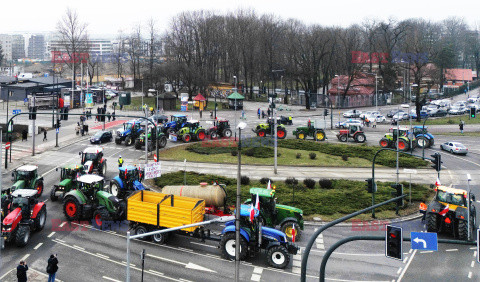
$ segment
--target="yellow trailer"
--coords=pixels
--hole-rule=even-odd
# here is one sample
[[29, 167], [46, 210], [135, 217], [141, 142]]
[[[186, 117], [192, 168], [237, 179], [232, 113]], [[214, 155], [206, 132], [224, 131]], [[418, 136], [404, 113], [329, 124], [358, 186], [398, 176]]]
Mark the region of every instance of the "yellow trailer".
[[[135, 230], [135, 234], [140, 234], [156, 230], [181, 226], [204, 221], [205, 207], [205, 200], [172, 195], [149, 191], [142, 190], [134, 193], [127, 200], [127, 219]], [[153, 240], [163, 244], [165, 234], [153, 235]], [[181, 230], [187, 232], [196, 232], [203, 227], [189, 227]]]

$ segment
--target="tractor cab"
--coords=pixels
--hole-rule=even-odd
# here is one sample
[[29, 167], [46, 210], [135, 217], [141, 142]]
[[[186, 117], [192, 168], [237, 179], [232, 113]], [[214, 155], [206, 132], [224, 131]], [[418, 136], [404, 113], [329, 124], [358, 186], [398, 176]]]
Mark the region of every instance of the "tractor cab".
[[223, 120], [217, 120], [216, 127], [217, 125], [218, 130], [223, 130], [229, 128], [230, 128], [229, 121], [225, 119], [221, 119]]
[[184, 127], [189, 127], [191, 132], [193, 132], [198, 128], [200, 127], [200, 122], [197, 120], [191, 120], [187, 121], [184, 125]]
[[258, 188], [252, 188], [250, 189], [251, 199], [252, 203], [256, 204], [256, 200], [257, 194], [258, 194], [260, 202], [260, 206], [262, 210], [270, 216], [272, 216], [276, 214], [276, 205], [275, 190], [270, 189]]
[[349, 133], [353, 135], [354, 134], [358, 131], [359, 131], [359, 126], [355, 125], [350, 125], [348, 126], [349, 128]]
[[70, 179], [70, 180], [74, 180], [85, 172], [84, 167], [80, 165], [75, 165], [71, 164], [61, 168], [61, 174], [60, 176], [61, 180]]
[[403, 136], [407, 137], [408, 133], [408, 128], [406, 127], [399, 127], [398, 129], [396, 128], [390, 128], [390, 132], [392, 132], [392, 136], [393, 136], [395, 140], [397, 136]]
[[32, 207], [37, 203], [36, 194], [37, 196], [37, 191], [30, 189], [21, 189], [14, 191], [12, 194], [12, 200], [10, 210], [13, 210], [17, 208], [20, 208], [22, 212], [22, 219], [26, 219], [30, 218]]
[[96, 193], [100, 191], [106, 191], [104, 187], [104, 178], [100, 176], [96, 175], [87, 174], [82, 176], [78, 178], [78, 189], [82, 191], [84, 194], [92, 199], [96, 197]]
[[103, 148], [99, 147], [87, 147], [83, 152], [79, 152], [79, 155], [81, 155], [81, 164], [84, 165], [89, 161], [96, 162], [98, 162], [103, 156]]
[[415, 136], [421, 134], [428, 134], [428, 129], [427, 127], [419, 126], [414, 126], [413, 128], [413, 132]]
[[128, 166], [124, 167], [120, 167], [119, 170], [119, 176], [121, 180], [128, 183], [128, 182], [132, 182], [136, 180], [141, 182], [143, 180], [144, 176], [144, 170], [136, 166]]
[[19, 167], [12, 172], [12, 181], [14, 182], [21, 181], [25, 181], [25, 186], [30, 186], [30, 181], [36, 178], [37, 176], [37, 171], [38, 167], [33, 165], [25, 165], [20, 167]]
[[451, 210], [455, 210], [458, 206], [466, 207], [467, 205], [467, 191], [460, 189], [451, 188], [443, 186], [439, 186], [436, 191], [435, 200], [438, 201], [443, 204], [446, 205], [448, 204]]

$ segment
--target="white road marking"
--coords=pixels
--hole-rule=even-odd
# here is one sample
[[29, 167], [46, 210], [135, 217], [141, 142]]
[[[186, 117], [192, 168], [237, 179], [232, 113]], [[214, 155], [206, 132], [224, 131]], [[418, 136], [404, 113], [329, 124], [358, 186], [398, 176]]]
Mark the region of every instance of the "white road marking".
[[103, 257], [103, 258], [107, 258], [108, 260], [109, 256], [104, 255], [100, 253], [96, 253], [97, 255]]
[[408, 253], [411, 254], [413, 250], [414, 249], [410, 249]]
[[397, 276], [398, 275], [401, 273], [402, 269], [401, 267], [400, 267], [397, 272]]
[[446, 252], [457, 251], [459, 250], [457, 249], [447, 249]]
[[65, 243], [65, 241], [60, 239], [55, 239], [60, 242]]
[[473, 256], [474, 257], [478, 256], [477, 255], [477, 251], [474, 251]]
[[164, 275], [164, 273], [158, 272], [154, 270], [151, 269], [147, 271], [160, 275]]
[[471, 270], [468, 274], [468, 278], [471, 279], [472, 278], [472, 274]]
[[433, 253], [433, 251], [424, 251], [420, 252], [421, 254], [428, 253]]
[[403, 270], [398, 279], [397, 282], [401, 282], [401, 281], [407, 270], [409, 266], [413, 260], [414, 257], [417, 252], [416, 248], [415, 250], [411, 256], [410, 259]]
[[34, 248], [34, 250], [36, 250], [42, 246], [44, 244], [42, 243], [38, 243]]
[[85, 248], [75, 245], [73, 245], [73, 249], [74, 248], [81, 250], [85, 250]]
[[49, 238], [53, 236], [56, 232], [51, 232], [47, 237]]
[[409, 257], [405, 257], [403, 261], [403, 263], [407, 263]]
[[31, 254], [27, 254], [21, 258], [20, 261], [25, 261], [30, 255]]
[[181, 278], [177, 280], [180, 280], [178, 281], [189, 282], [193, 282], [193, 281]]
[[215, 246], [210, 245], [196, 242], [190, 241], [191, 244], [194, 244], [203, 246], [217, 249], [217, 247]]
[[474, 267], [475, 263], [475, 261], [472, 261], [471, 263], [471, 267]]
[[255, 267], [253, 271], [253, 273], [262, 275], [261, 274], [263, 273], [263, 268], [261, 267]]
[[185, 266], [185, 268], [190, 269], [198, 270], [203, 271], [216, 273], [216, 271], [212, 270], [196, 264], [190, 262], [186, 263], [181, 262], [174, 260], [161, 257], [149, 254], [147, 254], [147, 256], [160, 260], [168, 262]]
[[105, 276], [101, 277], [106, 280], [117, 282], [121, 282], [122, 281], [118, 280]]
[[301, 272], [301, 268], [297, 267], [292, 267], [292, 273], [296, 274], [300, 274]]
[[66, 221], [65, 221], [58, 226], [61, 228], [66, 224]]
[[[125, 261], [121, 261], [122, 263], [126, 265], [127, 263]], [[134, 267], [137, 265], [130, 263], [130, 266], [134, 266]]]
[[476, 247], [472, 247], [469, 249], [473, 250], [476, 250]]
[[252, 274], [251, 279], [251, 281], [256, 281], [256, 282], [260, 281], [261, 277], [261, 275], [256, 274]]

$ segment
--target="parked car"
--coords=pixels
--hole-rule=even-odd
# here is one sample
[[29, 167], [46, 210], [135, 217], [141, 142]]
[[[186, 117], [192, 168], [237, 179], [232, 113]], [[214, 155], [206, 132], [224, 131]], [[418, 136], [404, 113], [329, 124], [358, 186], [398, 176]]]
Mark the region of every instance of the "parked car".
[[343, 117], [346, 118], [359, 118], [362, 112], [358, 110], [350, 110], [348, 111], [344, 113], [343, 112]]
[[384, 116], [380, 114], [370, 114], [372, 115], [367, 115], [366, 118], [367, 119], [371, 122], [373, 122], [375, 119], [377, 123], [382, 123], [386, 121], [386, 120], [385, 116]]
[[427, 111], [428, 116], [433, 117], [442, 117], [446, 116], [448, 112], [444, 109], [442, 108], [437, 108], [437, 109], [432, 108], [428, 110]]
[[393, 109], [395, 110], [391, 110], [388, 114], [387, 112], [387, 117], [389, 118], [393, 118], [394, 115], [400, 112], [404, 112], [403, 110]]
[[393, 114], [392, 120], [398, 121], [407, 120], [409, 119], [409, 115], [405, 112], [401, 111], [403, 112], [397, 112], [394, 116]]
[[99, 131], [93, 135], [90, 139], [90, 142], [93, 144], [99, 144], [112, 141], [113, 137], [111, 132], [109, 131]]
[[[428, 117], [428, 115], [427, 111], [423, 110], [421, 110], [420, 113], [420, 118], [423, 119]], [[417, 117], [416, 110], [411, 110], [410, 115], [412, 119], [417, 119]]]
[[452, 106], [459, 106], [466, 107], [467, 103], [466, 101], [459, 101], [455, 102]]
[[451, 142], [446, 142], [440, 145], [440, 148], [453, 154], [462, 154], [466, 155], [468, 152], [468, 148], [461, 143], [457, 142], [453, 142], [449, 141]]
[[452, 115], [461, 115], [466, 113], [467, 112], [467, 108], [463, 106], [459, 105], [453, 105], [448, 111], [449, 114]]
[[354, 120], [350, 119], [350, 120], [343, 121], [341, 122], [337, 122], [335, 125], [336, 128], [339, 128], [344, 129], [349, 127], [349, 125], [355, 125], [360, 127], [360, 129], [363, 128], [362, 123], [362, 122], [358, 120]]
[[365, 117], [370, 116], [382, 115], [381, 114], [379, 111], [366, 111], [368, 112], [364, 112], [360, 114], [360, 118], [363, 119], [365, 119]]

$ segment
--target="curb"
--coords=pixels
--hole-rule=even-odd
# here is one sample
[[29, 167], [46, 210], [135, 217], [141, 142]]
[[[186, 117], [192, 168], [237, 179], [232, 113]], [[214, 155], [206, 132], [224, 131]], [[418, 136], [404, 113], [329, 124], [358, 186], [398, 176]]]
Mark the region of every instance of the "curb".
[[[386, 223], [399, 223], [403, 222], [412, 221], [420, 218], [423, 216], [419, 213], [415, 213], [415, 214], [410, 215], [399, 218], [393, 219], [387, 219], [381, 220], [381, 221], [385, 221], [381, 224]], [[312, 221], [305, 221], [304, 223], [305, 225], [314, 226], [322, 226], [330, 222], [325, 221], [318, 221], [320, 222]], [[335, 226], [345, 227], [349, 227], [351, 226], [351, 222], [345, 223], [344, 222], [336, 225]], [[361, 222], [368, 222], [370, 223], [376, 221], [380, 221], [380, 220], [375, 219], [376, 220], [364, 220]]]

